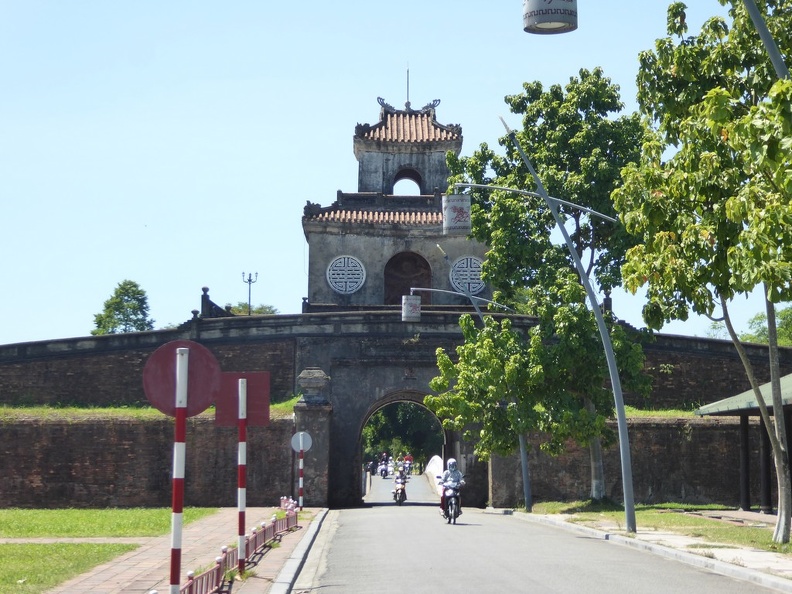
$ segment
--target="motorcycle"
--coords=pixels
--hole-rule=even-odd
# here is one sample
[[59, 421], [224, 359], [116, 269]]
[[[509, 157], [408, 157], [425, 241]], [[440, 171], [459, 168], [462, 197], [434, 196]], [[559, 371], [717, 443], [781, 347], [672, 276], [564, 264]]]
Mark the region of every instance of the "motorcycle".
[[412, 471], [412, 462], [410, 461], [405, 461], [404, 464], [404, 468], [405, 474], [410, 475]]
[[385, 463], [381, 463], [378, 468], [378, 475], [379, 473], [382, 478], [387, 478], [388, 474], [388, 467]]
[[395, 488], [393, 492], [394, 501], [400, 506], [406, 499], [406, 479], [397, 476], [395, 479]]
[[[437, 482], [442, 487], [445, 498], [445, 510], [444, 517], [449, 524], [456, 524], [456, 521], [461, 512], [460, 505], [460, 489], [464, 484], [464, 480], [460, 481], [448, 481], [442, 482], [442, 480]], [[442, 479], [441, 475], [436, 478]]]

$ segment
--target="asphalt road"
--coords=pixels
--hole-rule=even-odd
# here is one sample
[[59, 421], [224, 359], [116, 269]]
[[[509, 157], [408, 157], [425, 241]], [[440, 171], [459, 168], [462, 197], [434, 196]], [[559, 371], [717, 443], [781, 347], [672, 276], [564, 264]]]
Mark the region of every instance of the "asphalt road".
[[366, 508], [330, 510], [292, 591], [298, 593], [345, 594], [461, 592], [603, 593], [624, 592], [639, 594], [679, 592], [714, 593], [720, 594], [768, 591], [761, 587], [590, 536], [473, 508], [465, 508], [456, 525], [449, 525], [439, 515], [438, 500], [425, 477], [413, 476], [407, 488], [408, 500], [401, 508], [392, 501], [393, 480], [372, 477]]

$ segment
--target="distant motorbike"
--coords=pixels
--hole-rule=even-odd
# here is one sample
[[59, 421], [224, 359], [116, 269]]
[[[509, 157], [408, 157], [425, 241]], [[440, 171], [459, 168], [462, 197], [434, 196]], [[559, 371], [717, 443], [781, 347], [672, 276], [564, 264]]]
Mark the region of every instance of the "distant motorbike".
[[[438, 481], [442, 488], [445, 499], [445, 510], [444, 517], [449, 524], [456, 524], [457, 519], [460, 514], [460, 489], [464, 484], [464, 480], [460, 481]], [[443, 477], [437, 476], [438, 480]]]
[[395, 488], [393, 492], [394, 501], [396, 501], [397, 505], [401, 505], [406, 499], [406, 479], [397, 476], [395, 480]]
[[383, 478], [387, 478], [388, 474], [388, 465], [383, 463], [379, 465], [378, 470], [378, 474]]
[[404, 461], [404, 468], [405, 474], [410, 475], [412, 470], [412, 462], [408, 461]]

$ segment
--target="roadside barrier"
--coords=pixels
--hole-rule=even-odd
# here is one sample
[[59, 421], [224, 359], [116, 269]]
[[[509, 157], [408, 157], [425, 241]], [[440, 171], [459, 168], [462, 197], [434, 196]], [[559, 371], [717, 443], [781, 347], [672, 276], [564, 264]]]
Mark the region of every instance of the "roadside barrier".
[[[238, 548], [230, 548], [223, 546], [220, 555], [215, 560], [215, 566], [196, 576], [193, 571], [187, 573], [187, 582], [178, 589], [179, 594], [218, 594], [223, 586], [228, 572], [238, 568], [239, 552]], [[252, 527], [250, 535], [245, 538], [245, 558], [248, 562], [274, 541], [283, 533], [289, 532], [298, 526], [296, 508], [296, 502], [286, 498], [281, 498], [281, 509], [286, 511], [286, 516], [278, 519], [274, 514], [270, 522], [262, 522], [260, 527]], [[156, 590], [152, 590], [147, 594], [158, 594]]]

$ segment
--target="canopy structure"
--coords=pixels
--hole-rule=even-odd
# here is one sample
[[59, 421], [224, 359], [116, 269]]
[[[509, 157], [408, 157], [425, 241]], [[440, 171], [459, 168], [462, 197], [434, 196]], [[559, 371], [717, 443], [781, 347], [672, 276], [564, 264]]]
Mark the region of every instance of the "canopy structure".
[[[750, 510], [750, 488], [749, 484], [750, 464], [749, 431], [748, 420], [750, 416], [761, 416], [754, 390], [748, 390], [739, 394], [699, 408], [694, 413], [699, 416], [740, 416], [740, 507], [744, 510]], [[760, 419], [761, 428], [760, 435], [760, 511], [772, 514], [771, 483], [772, 451], [764, 422]], [[790, 427], [787, 418], [792, 410], [792, 373], [780, 378], [783, 411], [779, 419]], [[773, 407], [771, 385], [769, 382], [760, 386], [760, 391], [770, 414], [776, 416]]]
[[[756, 416], [760, 414], [756, 397], [753, 390], [748, 390], [737, 395], [701, 407], [694, 412], [699, 416]], [[785, 411], [792, 407], [792, 373], [780, 378], [782, 401]], [[769, 382], [760, 386], [760, 390], [768, 409], [772, 413], [773, 405], [772, 401], [771, 386]]]

